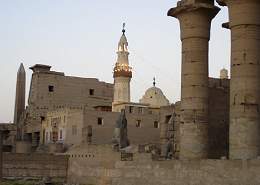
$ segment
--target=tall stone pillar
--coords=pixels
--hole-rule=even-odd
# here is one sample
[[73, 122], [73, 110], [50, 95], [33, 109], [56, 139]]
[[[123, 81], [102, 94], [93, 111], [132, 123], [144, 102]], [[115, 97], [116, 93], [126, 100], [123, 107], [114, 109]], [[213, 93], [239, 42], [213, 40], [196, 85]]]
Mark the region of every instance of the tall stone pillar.
[[230, 125], [229, 142], [230, 146], [229, 155], [230, 159], [248, 159], [257, 157], [259, 155], [260, 135], [260, 77], [260, 0], [218, 0], [218, 3], [223, 6], [227, 6], [229, 10], [229, 23], [223, 24], [223, 27], [231, 29], [231, 71], [230, 94]]
[[210, 37], [211, 20], [215, 17], [219, 10], [214, 4], [213, 0], [183, 0], [177, 2], [177, 7], [169, 10], [168, 15], [177, 18], [180, 23], [182, 47], [182, 66], [181, 89], [181, 113], [180, 136], [180, 151], [179, 155], [180, 159], [196, 159], [207, 158], [208, 148], [208, 44]]
[[25, 89], [26, 75], [24, 67], [22, 63], [21, 63], [17, 73], [16, 91], [15, 103], [14, 118], [14, 124], [16, 124], [17, 128], [17, 140], [21, 140], [22, 135], [21, 132], [21, 126], [19, 122], [23, 112], [24, 112], [25, 108]]

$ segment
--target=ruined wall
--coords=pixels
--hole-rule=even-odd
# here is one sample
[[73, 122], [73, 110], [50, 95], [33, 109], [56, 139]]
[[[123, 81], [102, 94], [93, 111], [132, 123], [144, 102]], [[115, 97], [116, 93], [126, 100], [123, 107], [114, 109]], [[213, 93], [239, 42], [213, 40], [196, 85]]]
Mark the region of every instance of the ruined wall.
[[68, 158], [67, 156], [57, 156], [46, 154], [22, 154], [4, 153], [3, 158], [3, 177], [8, 178], [38, 178], [49, 177], [59, 179], [64, 182], [66, 179], [67, 174]]
[[16, 138], [16, 128], [17, 128], [15, 124], [5, 123], [0, 123], [0, 131], [3, 131], [3, 136], [4, 134], [3, 141], [3, 151], [6, 152], [10, 152], [14, 149]]
[[[229, 91], [230, 81], [229, 79], [225, 79], [209, 78], [209, 108], [208, 141], [208, 158], [213, 159], [219, 159], [223, 156], [228, 156], [229, 144], [228, 140], [229, 136]], [[180, 144], [180, 117], [181, 111], [180, 102], [178, 102], [172, 106], [166, 106], [161, 108], [160, 113], [161, 133], [160, 139], [162, 144], [166, 142], [168, 138], [173, 138], [174, 154], [175, 158], [179, 158]], [[174, 115], [174, 119], [170, 119], [170, 115]]]
[[119, 153], [112, 152], [111, 146], [98, 146], [95, 151], [93, 148], [89, 150], [75, 150], [70, 153], [68, 173], [68, 181], [71, 183], [102, 185], [152, 185], [209, 185], [258, 185], [260, 182], [260, 160], [189, 160], [182, 160], [152, 161], [150, 154], [141, 153], [135, 153], [132, 161], [121, 161]]

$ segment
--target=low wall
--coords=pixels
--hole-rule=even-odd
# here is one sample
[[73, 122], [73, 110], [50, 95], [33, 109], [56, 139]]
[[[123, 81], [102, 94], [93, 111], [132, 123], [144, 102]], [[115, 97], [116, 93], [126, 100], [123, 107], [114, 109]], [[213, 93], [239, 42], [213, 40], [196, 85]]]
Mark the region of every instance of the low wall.
[[67, 176], [68, 157], [66, 156], [60, 155], [40, 154], [34, 153], [36, 154], [20, 154], [8, 153], [4, 153], [3, 158], [3, 176], [6, 178], [30, 178], [34, 179], [37, 178], [50, 177], [58, 180], [65, 181]]
[[101, 157], [100, 152], [96, 153], [92, 150], [86, 155], [79, 152], [75, 155], [69, 159], [68, 180], [71, 183], [99, 185], [260, 185], [260, 160], [191, 160], [193, 161], [182, 160], [152, 161], [150, 154], [143, 154], [135, 153], [133, 161], [121, 161], [118, 153], [109, 152], [107, 149], [102, 151], [104, 152], [104, 157]]

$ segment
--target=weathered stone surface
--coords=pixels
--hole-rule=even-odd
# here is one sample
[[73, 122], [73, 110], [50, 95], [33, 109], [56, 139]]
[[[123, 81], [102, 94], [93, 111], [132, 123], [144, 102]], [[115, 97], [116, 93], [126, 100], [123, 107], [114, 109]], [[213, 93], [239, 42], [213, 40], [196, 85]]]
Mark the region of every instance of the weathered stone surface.
[[[96, 163], [91, 160], [83, 160], [79, 158], [69, 158], [68, 181], [70, 183], [92, 183], [96, 185], [100, 185], [105, 182], [109, 185], [141, 185], [145, 184], [150, 185], [199, 185], [250, 185], [258, 185], [260, 182], [260, 160], [183, 160], [152, 161], [147, 154], [140, 154], [136, 153], [135, 156], [134, 161], [120, 161], [120, 155], [115, 156], [113, 151], [106, 146], [103, 146], [104, 152], [103, 155], [99, 153], [102, 146], [98, 146], [98, 155], [99, 157], [95, 159]], [[103, 162], [108, 160], [114, 164], [107, 167], [102, 166]], [[93, 149], [92, 152], [96, 153]]]
[[87, 106], [92, 108], [97, 107], [103, 107], [111, 109], [111, 105], [113, 97], [113, 84], [102, 82], [95, 78], [83, 78], [70, 76], [66, 76], [63, 72], [51, 71], [51, 66], [37, 64], [30, 68], [33, 72], [31, 80], [30, 91], [28, 99], [28, 106], [26, 112], [24, 132], [30, 136], [31, 133], [40, 132], [41, 128], [41, 123], [42, 119], [46, 118], [47, 112], [62, 109], [66, 107], [74, 110], [78, 110], [82, 109]]
[[67, 174], [68, 160], [67, 156], [57, 156], [45, 154], [20, 154], [4, 153], [3, 158], [3, 177], [8, 178], [39, 178], [48, 177], [60, 179], [60, 180], [65, 181], [66, 179]]
[[180, 123], [180, 151], [179, 156], [181, 159], [186, 158], [190, 159], [207, 158], [208, 154], [208, 103], [209, 99], [208, 84], [208, 42], [210, 38], [210, 33], [211, 21], [220, 10], [214, 4], [214, 0], [208, 1], [183, 1], [178, 2], [177, 7], [169, 10], [168, 15], [175, 17], [180, 21], [182, 48], [182, 68], [181, 91], [181, 118]]
[[17, 73], [16, 91], [15, 102], [14, 119], [14, 123], [17, 127], [17, 134], [16, 139], [21, 140], [22, 138], [22, 126], [21, 124], [22, 120], [21, 120], [23, 112], [24, 112], [25, 108], [25, 99], [26, 75], [24, 67], [22, 63], [21, 63]]
[[219, 4], [228, 6], [230, 22], [229, 22], [228, 27], [231, 31], [231, 73], [230, 96], [230, 126], [229, 141], [230, 147], [229, 157], [232, 159], [245, 159], [256, 158], [259, 154], [260, 146], [260, 115], [259, 111], [260, 99], [260, 54], [259, 50], [260, 46], [260, 16], [259, 12], [260, 8], [260, 0], [218, 0]]

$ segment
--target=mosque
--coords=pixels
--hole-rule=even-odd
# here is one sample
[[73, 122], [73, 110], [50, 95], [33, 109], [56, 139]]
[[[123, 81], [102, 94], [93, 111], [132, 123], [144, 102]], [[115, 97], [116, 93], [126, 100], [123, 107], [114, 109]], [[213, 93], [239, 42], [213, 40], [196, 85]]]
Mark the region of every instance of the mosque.
[[[117, 54], [117, 60], [113, 69], [114, 84], [102, 82], [94, 78], [82, 78], [69, 76], [65, 76], [64, 72], [51, 71], [51, 66], [41, 64], [37, 64], [29, 68], [33, 71], [28, 101], [28, 105], [25, 109], [25, 70], [22, 63], [18, 71], [15, 110], [15, 124], [19, 125], [17, 130], [17, 135], [20, 141], [16, 143], [16, 150], [31, 150], [35, 151], [40, 146], [58, 143], [68, 146], [87, 142], [87, 136], [90, 129], [92, 133], [91, 143], [99, 144], [110, 143], [116, 121], [122, 109], [125, 109], [128, 122], [129, 138], [132, 144], [150, 143], [160, 144], [160, 111], [162, 106], [170, 106], [170, 102], [164, 95], [162, 90], [156, 86], [155, 77], [152, 87], [147, 90], [139, 102], [131, 102], [130, 85], [132, 74], [132, 67], [130, 67], [128, 58], [129, 54], [128, 47], [128, 42], [123, 28], [121, 37], [118, 43]], [[144, 135], [145, 131], [149, 134]]]

